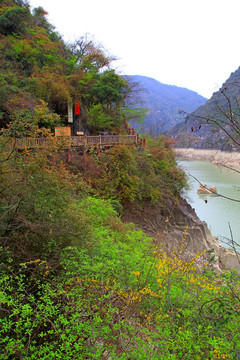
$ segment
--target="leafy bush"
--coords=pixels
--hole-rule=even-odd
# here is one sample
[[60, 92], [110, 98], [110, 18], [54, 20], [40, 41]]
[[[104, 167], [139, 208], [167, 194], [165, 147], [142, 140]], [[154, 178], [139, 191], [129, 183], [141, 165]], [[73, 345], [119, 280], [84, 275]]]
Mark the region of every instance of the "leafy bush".
[[31, 260], [33, 256], [41, 257], [45, 260], [51, 258], [53, 262], [58, 258], [60, 249], [69, 244], [76, 239], [84, 241], [88, 228], [85, 224], [84, 216], [74, 210], [76, 205], [74, 198], [79, 194], [87, 192], [87, 188], [82, 181], [75, 176], [68, 173], [64, 165], [59, 159], [60, 151], [59, 150], [60, 143], [56, 144], [54, 140], [50, 136], [48, 145], [41, 151], [26, 148], [21, 151], [15, 148], [13, 139], [3, 135], [0, 139], [1, 158], [0, 167], [0, 190], [1, 194], [0, 203], [1, 214], [0, 225], [1, 244], [8, 248], [13, 252], [12, 256], [23, 261]]
[[239, 277], [231, 275], [224, 277], [208, 273], [203, 274], [196, 268], [197, 260], [202, 254], [198, 254], [187, 263], [181, 260], [181, 250], [170, 258], [160, 249], [159, 244], [152, 246], [151, 240], [130, 225], [124, 226], [116, 217], [108, 202], [93, 198], [87, 198], [81, 205], [92, 221], [92, 237], [88, 246], [67, 247], [62, 254], [62, 270], [58, 275], [45, 262], [38, 259], [19, 265], [18, 271], [11, 271], [11, 260], [1, 264], [2, 276], [0, 281], [1, 289], [1, 319], [0, 324], [1, 342], [0, 353], [2, 359], [20, 359], [24, 357], [34, 359], [74, 358], [79, 359], [91, 358], [96, 359], [191, 359], [236, 359], [240, 343], [239, 334], [239, 323], [240, 305], [238, 296], [239, 292]]
[[85, 157], [78, 158], [76, 165], [84, 175], [86, 180], [92, 187], [96, 189], [98, 195], [102, 196], [109, 199], [115, 199], [125, 206], [131, 206], [130, 204], [134, 203], [139, 206], [144, 205], [144, 202], [149, 202], [155, 204], [161, 200], [162, 206], [169, 197], [176, 198], [185, 184], [184, 175], [177, 167], [171, 150], [166, 148], [163, 141], [157, 144], [150, 145], [145, 151], [141, 152], [136, 148], [123, 145], [115, 147], [103, 152], [98, 156], [93, 154], [89, 155], [85, 154]]
[[0, 17], [0, 33], [4, 34], [5, 35], [12, 35], [16, 36], [21, 35], [26, 31], [26, 25], [27, 23], [30, 19], [30, 12], [28, 8], [12, 7], [14, 8], [7, 9]]

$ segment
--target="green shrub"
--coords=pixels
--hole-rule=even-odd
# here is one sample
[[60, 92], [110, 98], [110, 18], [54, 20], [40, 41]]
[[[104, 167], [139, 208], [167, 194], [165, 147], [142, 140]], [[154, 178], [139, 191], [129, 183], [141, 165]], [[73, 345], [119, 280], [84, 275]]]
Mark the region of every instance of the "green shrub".
[[184, 174], [177, 168], [172, 151], [166, 148], [163, 142], [159, 144], [154, 144], [143, 152], [139, 152], [137, 148], [124, 145], [114, 147], [107, 151], [102, 152], [99, 156], [89, 155], [79, 160], [84, 162], [81, 168], [87, 182], [96, 190], [97, 194], [108, 199], [115, 199], [120, 202], [123, 206], [131, 206], [132, 202], [139, 206], [144, 206], [145, 201], [154, 205], [161, 200], [162, 206], [168, 198], [176, 199], [185, 184]]

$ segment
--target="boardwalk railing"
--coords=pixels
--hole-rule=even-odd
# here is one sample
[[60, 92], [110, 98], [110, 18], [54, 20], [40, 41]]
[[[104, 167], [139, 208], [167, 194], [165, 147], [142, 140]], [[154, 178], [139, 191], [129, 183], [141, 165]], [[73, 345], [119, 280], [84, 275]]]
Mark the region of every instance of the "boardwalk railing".
[[78, 137], [76, 136], [71, 138], [72, 140], [72, 146], [91, 145], [104, 146], [108, 145], [123, 144], [136, 144], [137, 142], [137, 135], [101, 135], [97, 136], [90, 136]]
[[20, 139], [14, 139], [13, 142], [14, 146], [19, 149], [30, 148], [42, 148], [48, 145], [49, 143], [49, 139], [47, 138], [22, 138]]
[[[65, 138], [70, 146], [75, 147], [100, 146], [112, 146], [116, 144], [138, 144], [138, 135], [100, 135], [98, 136], [81, 136], [65, 137]], [[51, 141], [59, 141], [63, 139], [62, 137], [55, 137], [50, 140], [47, 138], [29, 138], [15, 139], [15, 146], [20, 149], [29, 148], [39, 148], [47, 146]]]

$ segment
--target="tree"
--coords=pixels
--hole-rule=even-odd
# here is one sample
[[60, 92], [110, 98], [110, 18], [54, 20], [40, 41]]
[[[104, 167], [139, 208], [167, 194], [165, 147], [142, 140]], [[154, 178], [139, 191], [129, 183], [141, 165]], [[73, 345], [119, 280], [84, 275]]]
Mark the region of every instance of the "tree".
[[106, 109], [102, 104], [98, 104], [94, 105], [94, 104], [88, 109], [87, 113], [88, 117], [88, 125], [89, 123], [91, 130], [92, 128], [92, 133], [96, 132], [97, 133], [100, 131], [111, 131], [112, 127], [114, 124], [114, 120], [112, 116], [108, 114], [107, 110]]
[[96, 102], [98, 102], [111, 108], [115, 107], [116, 109], [124, 101], [125, 95], [129, 90], [127, 82], [122, 78], [116, 74], [114, 70], [108, 70], [101, 74], [100, 74], [98, 79], [94, 85], [92, 91], [91, 89], [91, 94]]
[[30, 19], [30, 12], [28, 8], [26, 7], [13, 7], [11, 8], [6, 10], [0, 17], [0, 33], [4, 35], [9, 35], [18, 36], [24, 34], [26, 31], [26, 25], [27, 23]]
[[89, 39], [89, 35], [86, 34], [79, 39], [74, 42], [70, 47], [73, 55], [74, 55], [76, 65], [79, 70], [86, 72], [92, 72], [96, 73], [100, 70], [110, 66], [110, 64], [115, 58], [105, 54], [105, 51], [101, 45], [96, 43], [93, 39]]
[[38, 7], [33, 9], [33, 21], [35, 26], [46, 28], [49, 32], [50, 31], [54, 29], [54, 26], [50, 24], [49, 23], [46, 18], [46, 17], [48, 14], [42, 7]]

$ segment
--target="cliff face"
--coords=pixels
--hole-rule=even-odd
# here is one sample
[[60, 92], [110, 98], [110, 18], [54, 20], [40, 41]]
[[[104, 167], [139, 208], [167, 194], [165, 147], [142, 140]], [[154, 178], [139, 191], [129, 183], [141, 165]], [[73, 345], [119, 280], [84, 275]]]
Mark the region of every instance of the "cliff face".
[[[219, 90], [213, 94], [211, 98], [203, 105], [193, 112], [188, 115], [185, 120], [169, 130], [168, 135], [176, 139], [178, 142], [179, 147], [183, 147], [204, 148], [226, 150], [234, 149], [235, 145], [230, 139], [229, 135], [238, 140], [239, 136], [239, 125], [240, 115], [239, 110], [240, 86], [240, 67], [234, 72], [233, 72]], [[190, 113], [187, 110], [183, 109], [186, 113]]]
[[227, 270], [236, 269], [240, 275], [240, 265], [236, 256], [234, 253], [224, 248], [219, 242], [217, 238], [212, 235], [205, 222], [201, 221], [196, 214], [194, 209], [188, 204], [186, 200], [181, 198], [178, 203], [173, 203], [170, 199], [166, 210], [162, 210], [159, 206], [151, 207], [147, 207], [140, 211], [135, 211], [124, 215], [125, 221], [132, 221], [144, 230], [148, 235], [153, 237], [155, 240], [166, 253], [171, 256], [173, 252], [178, 253], [182, 246], [182, 257], [183, 261], [190, 261], [196, 254], [200, 254], [196, 261], [199, 266], [208, 264], [207, 267], [218, 273], [225, 269]]

